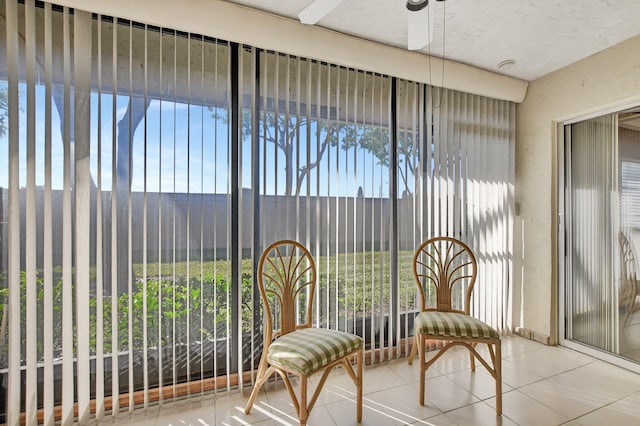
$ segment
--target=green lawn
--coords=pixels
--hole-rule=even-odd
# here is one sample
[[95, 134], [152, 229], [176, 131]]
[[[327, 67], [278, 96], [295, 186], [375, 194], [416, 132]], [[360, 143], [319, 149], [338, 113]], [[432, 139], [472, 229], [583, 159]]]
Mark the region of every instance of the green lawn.
[[[142, 349], [146, 329], [147, 347], [155, 347], [160, 342], [165, 345], [198, 341], [204, 338], [225, 337], [231, 320], [230, 285], [231, 267], [230, 260], [146, 264], [146, 282], [143, 264], [133, 264], [135, 281], [133, 293], [118, 296], [118, 345], [122, 351], [128, 349], [130, 339], [134, 348]], [[318, 275], [318, 289], [316, 301], [316, 318], [323, 322], [329, 317], [352, 318], [389, 313], [390, 283], [389, 251], [345, 253], [316, 257]], [[412, 251], [401, 251], [398, 258], [400, 311], [415, 309], [416, 293], [412, 275]], [[252, 259], [242, 259], [242, 312], [243, 330], [254, 330], [252, 293]], [[61, 348], [62, 332], [59, 326], [62, 313], [62, 284], [61, 271], [57, 267], [54, 273], [54, 347]], [[111, 352], [112, 330], [112, 299], [109, 294], [102, 297], [104, 352]], [[98, 299], [94, 294], [90, 299], [91, 349], [95, 352]], [[43, 322], [44, 281], [40, 270], [37, 281], [38, 293], [38, 321]], [[0, 291], [0, 308], [5, 316], [5, 306], [8, 290], [3, 287]], [[0, 349], [0, 368], [6, 364], [7, 346], [3, 345]], [[23, 301], [26, 293], [26, 277], [23, 272], [21, 282]], [[21, 304], [22, 325], [26, 323], [25, 303]], [[37, 341], [42, 342], [41, 332]], [[95, 278], [95, 267], [91, 275]]]

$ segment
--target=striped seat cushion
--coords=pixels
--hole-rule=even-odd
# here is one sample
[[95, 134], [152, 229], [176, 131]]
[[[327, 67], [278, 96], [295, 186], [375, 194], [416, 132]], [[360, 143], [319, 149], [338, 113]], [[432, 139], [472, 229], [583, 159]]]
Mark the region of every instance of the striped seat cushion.
[[315, 328], [306, 328], [291, 332], [273, 341], [269, 348], [268, 359], [270, 364], [288, 369], [303, 374], [307, 374], [352, 352], [363, 345], [363, 340], [359, 336], [334, 330]]
[[427, 311], [419, 314], [415, 319], [415, 329], [421, 334], [449, 337], [484, 338], [497, 339], [500, 337], [498, 332], [483, 322], [473, 317], [459, 313], [432, 311]]

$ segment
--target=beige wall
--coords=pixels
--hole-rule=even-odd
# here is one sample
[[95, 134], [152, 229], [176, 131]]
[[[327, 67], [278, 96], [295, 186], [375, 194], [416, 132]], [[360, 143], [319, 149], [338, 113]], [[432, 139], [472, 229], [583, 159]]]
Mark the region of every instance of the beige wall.
[[520, 211], [515, 224], [515, 265], [514, 320], [516, 325], [532, 331], [539, 337], [551, 336], [551, 343], [555, 342], [557, 335], [557, 295], [555, 271], [556, 224], [556, 183], [555, 179], [556, 127], [554, 121], [562, 121], [601, 111], [606, 112], [613, 108], [626, 106], [634, 102], [640, 103], [640, 37], [636, 37], [530, 83], [524, 102], [516, 107], [516, 200], [519, 204]]

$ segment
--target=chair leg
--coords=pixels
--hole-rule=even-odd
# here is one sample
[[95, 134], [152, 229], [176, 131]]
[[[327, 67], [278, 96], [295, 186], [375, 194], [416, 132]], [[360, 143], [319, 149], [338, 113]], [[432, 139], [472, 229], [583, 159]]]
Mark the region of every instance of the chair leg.
[[362, 399], [363, 377], [363, 348], [360, 349], [357, 354], [357, 376], [358, 380], [357, 387], [357, 421], [359, 424], [362, 420]]
[[416, 335], [417, 348], [420, 366], [420, 386], [419, 399], [420, 405], [424, 406], [425, 402], [424, 403], [425, 393], [425, 358], [424, 341], [422, 335]]
[[244, 411], [247, 416], [250, 412], [253, 404], [263, 384], [265, 383], [269, 376], [267, 373], [267, 359], [265, 355], [261, 359], [256, 377], [256, 381], [253, 389]]
[[[470, 351], [469, 350], [470, 361], [471, 371], [474, 372], [475, 372], [476, 368], [475, 362], [475, 358], [474, 354]], [[476, 347], [476, 343], [472, 343], [472, 347], [474, 348]]]
[[502, 412], [502, 387], [501, 354], [501, 342], [499, 339], [495, 346], [495, 359], [494, 363], [496, 386], [496, 414], [501, 416]]
[[417, 346], [418, 334], [415, 334], [408, 360], [408, 364], [411, 365], [412, 365], [414, 358], [416, 354]]
[[299, 421], [301, 426], [305, 426], [307, 421], [308, 416], [307, 403], [307, 375], [300, 375], [300, 400], [299, 417]]

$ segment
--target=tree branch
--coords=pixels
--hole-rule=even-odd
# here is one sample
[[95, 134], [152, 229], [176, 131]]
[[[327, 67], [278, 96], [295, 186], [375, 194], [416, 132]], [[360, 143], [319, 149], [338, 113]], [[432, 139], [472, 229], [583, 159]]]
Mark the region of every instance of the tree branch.
[[301, 187], [303, 181], [310, 171], [318, 166], [330, 142], [332, 134], [335, 132], [335, 126], [332, 126], [327, 129], [327, 132], [323, 141], [317, 158], [315, 162], [311, 163], [307, 166], [303, 166], [300, 170], [297, 181], [296, 190], [296, 196], [299, 195]]

